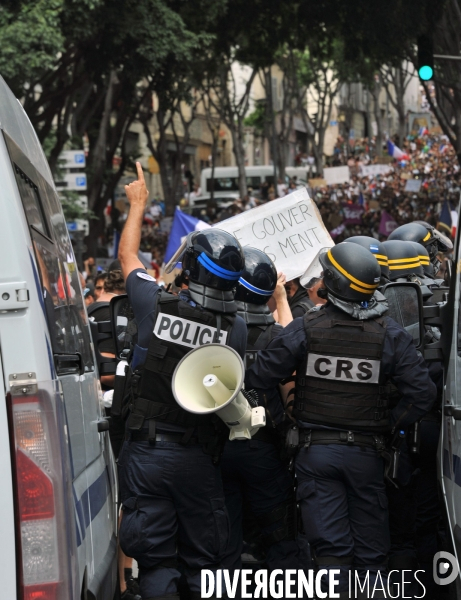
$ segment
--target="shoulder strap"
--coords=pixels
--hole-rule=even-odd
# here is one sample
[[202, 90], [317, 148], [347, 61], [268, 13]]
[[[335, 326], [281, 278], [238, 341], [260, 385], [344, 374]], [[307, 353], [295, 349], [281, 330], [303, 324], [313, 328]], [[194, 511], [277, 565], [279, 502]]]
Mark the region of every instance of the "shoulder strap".
[[89, 317], [92, 313], [101, 308], [105, 308], [110, 306], [110, 302], [96, 302], [94, 303], [93, 303], [87, 307], [87, 313]]

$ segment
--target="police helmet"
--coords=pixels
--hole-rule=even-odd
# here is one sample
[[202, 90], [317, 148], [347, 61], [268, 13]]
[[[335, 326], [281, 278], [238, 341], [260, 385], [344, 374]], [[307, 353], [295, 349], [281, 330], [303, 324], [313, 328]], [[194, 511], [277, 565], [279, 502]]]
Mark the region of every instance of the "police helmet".
[[447, 236], [435, 229], [435, 227], [424, 221], [414, 221], [414, 223], [420, 224], [424, 226], [429, 231], [430, 231], [437, 241], [438, 249], [441, 252], [447, 252], [453, 249], [453, 244], [451, 240]]
[[383, 243], [388, 258], [389, 268], [389, 279], [393, 281], [403, 277], [405, 278], [409, 275], [413, 275], [424, 276], [424, 272], [419, 258], [419, 254], [415, 246], [407, 241], [397, 240], [389, 240]]
[[354, 243], [359, 245], [365, 248], [371, 252], [376, 258], [381, 269], [381, 275], [387, 279], [389, 279], [389, 275], [388, 258], [385, 252], [383, 244], [374, 238], [370, 236], [354, 236], [346, 239], [344, 243]]
[[319, 256], [319, 260], [323, 268], [323, 280], [328, 293], [342, 300], [353, 302], [362, 302], [370, 300], [380, 283], [380, 267], [370, 251], [357, 244], [340, 243]]
[[430, 260], [429, 254], [425, 247], [418, 243], [414, 242], [408, 242], [413, 245], [416, 251], [425, 275], [433, 280], [435, 277], [434, 267]]
[[245, 246], [243, 250], [245, 261], [244, 269], [238, 283], [235, 300], [251, 304], [262, 305], [266, 304], [274, 292], [277, 282], [277, 272], [274, 264], [270, 258], [261, 250], [251, 247]]
[[389, 236], [387, 241], [392, 241], [396, 240], [416, 242], [423, 245], [427, 250], [431, 259], [436, 257], [438, 250], [438, 242], [432, 231], [427, 229], [425, 226], [418, 223], [409, 223], [396, 228]]
[[185, 252], [182, 258], [182, 264], [184, 275], [192, 282], [200, 284], [205, 287], [223, 291], [230, 291], [236, 288], [237, 283], [243, 272], [244, 266], [244, 256], [242, 248], [234, 236], [222, 230], [211, 228], [200, 231], [196, 231], [190, 234], [187, 239]]

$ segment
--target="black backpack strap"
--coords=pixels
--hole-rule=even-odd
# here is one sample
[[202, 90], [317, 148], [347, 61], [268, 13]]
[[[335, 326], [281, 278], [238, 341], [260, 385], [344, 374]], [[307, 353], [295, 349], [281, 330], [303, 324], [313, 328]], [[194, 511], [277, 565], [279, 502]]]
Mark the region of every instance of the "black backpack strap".
[[108, 307], [110, 306], [110, 302], [94, 302], [87, 307], [87, 313], [90, 317], [92, 313], [99, 309]]

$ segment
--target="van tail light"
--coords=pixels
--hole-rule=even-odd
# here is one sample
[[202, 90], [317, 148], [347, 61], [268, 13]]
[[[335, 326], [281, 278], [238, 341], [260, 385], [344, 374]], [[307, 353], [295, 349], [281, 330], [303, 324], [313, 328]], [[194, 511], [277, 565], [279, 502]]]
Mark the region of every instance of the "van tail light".
[[15, 503], [18, 550], [18, 596], [20, 600], [70, 600], [74, 597], [76, 556], [74, 511], [70, 499], [71, 478], [63, 467], [65, 449], [65, 431], [59, 415], [62, 399], [53, 388], [53, 381], [45, 385], [52, 390], [36, 388], [34, 395], [24, 396], [14, 395], [14, 391], [7, 396], [14, 439], [13, 463], [15, 486]]

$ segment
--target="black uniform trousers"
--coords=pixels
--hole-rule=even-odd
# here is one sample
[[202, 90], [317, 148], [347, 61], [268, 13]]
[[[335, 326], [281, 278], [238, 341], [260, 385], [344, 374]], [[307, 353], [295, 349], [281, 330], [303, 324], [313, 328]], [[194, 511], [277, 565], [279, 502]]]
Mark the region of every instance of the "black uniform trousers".
[[[246, 441], [239, 440], [226, 443], [221, 463], [225, 498], [231, 524], [231, 530], [228, 548], [223, 562], [227, 569], [241, 569], [241, 557], [243, 545], [243, 510], [245, 504], [254, 517], [259, 518], [262, 535], [268, 534], [284, 525], [282, 521], [272, 522], [264, 515], [268, 515], [276, 508], [293, 498], [294, 483], [285, 463], [280, 459], [278, 449], [273, 443], [255, 439]], [[273, 543], [266, 550], [265, 566], [269, 569], [298, 569], [298, 546], [293, 534], [293, 539], [286, 539]]]
[[153, 447], [147, 442], [125, 441], [119, 459], [119, 473], [121, 500], [124, 508], [120, 531], [120, 544], [126, 555], [134, 558], [139, 564], [141, 594], [144, 600], [177, 593], [180, 574], [178, 558], [192, 593], [200, 595], [201, 569], [209, 569], [213, 571], [222, 567], [221, 562], [227, 549], [229, 533], [229, 521], [224, 498], [220, 468], [213, 464], [211, 456], [204, 453], [200, 445], [191, 444], [186, 446], [173, 442], [157, 442]]
[[[339, 570], [339, 584], [334, 591], [343, 593], [348, 598], [349, 578], [352, 583], [352, 592], [360, 586], [353, 586], [356, 578], [365, 586], [368, 571], [370, 595], [377, 580], [374, 598], [386, 597], [378, 592], [382, 580], [387, 592], [386, 562], [389, 545], [387, 499], [383, 476], [383, 460], [373, 448], [333, 444], [317, 444], [300, 450], [296, 462], [296, 472], [298, 479], [297, 493], [302, 515], [304, 529], [319, 569]], [[327, 582], [324, 578], [322, 590], [328, 591]]]

